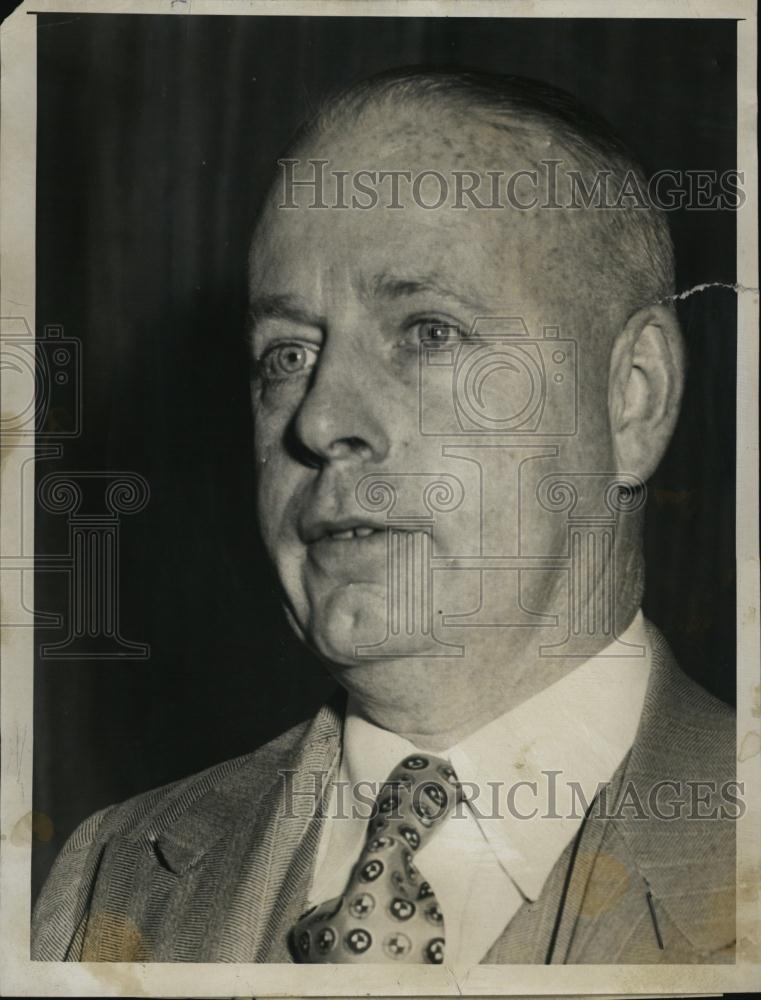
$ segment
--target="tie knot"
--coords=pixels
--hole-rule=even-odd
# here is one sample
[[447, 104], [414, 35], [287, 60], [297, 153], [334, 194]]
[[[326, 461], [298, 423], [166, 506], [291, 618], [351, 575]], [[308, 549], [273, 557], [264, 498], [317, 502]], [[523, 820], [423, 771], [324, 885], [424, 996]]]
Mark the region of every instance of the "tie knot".
[[396, 766], [381, 787], [376, 799], [375, 808], [369, 830], [369, 837], [400, 835], [412, 850], [416, 850], [432, 829], [450, 814], [455, 805], [462, 799], [462, 790], [454, 770], [445, 759], [429, 754], [410, 754]]

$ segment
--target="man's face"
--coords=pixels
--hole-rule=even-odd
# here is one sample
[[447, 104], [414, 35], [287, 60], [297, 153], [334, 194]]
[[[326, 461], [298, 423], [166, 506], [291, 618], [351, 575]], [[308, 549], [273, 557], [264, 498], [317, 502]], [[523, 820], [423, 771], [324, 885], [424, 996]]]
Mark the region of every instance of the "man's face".
[[[422, 518], [429, 530], [437, 568], [430, 597], [433, 622], [477, 609], [484, 578], [465, 567], [447, 572], [447, 559], [507, 547], [549, 556], [566, 546], [565, 525], [523, 502], [517, 481], [520, 462], [543, 476], [554, 469], [609, 469], [610, 447], [603, 379], [595, 367], [582, 403], [578, 434], [570, 437], [457, 435], [454, 421], [452, 379], [441, 371], [461, 349], [473, 350], [480, 336], [476, 318], [490, 318], [484, 329], [510, 332], [519, 316], [535, 343], [548, 325], [579, 344], [579, 370], [584, 371], [584, 339], [571, 308], [581, 280], [568, 249], [569, 225], [550, 213], [423, 207], [403, 185], [396, 210], [382, 197], [377, 208], [311, 208], [312, 192], [295, 190], [296, 208], [281, 209], [282, 185], [277, 184], [251, 245], [251, 297], [254, 317], [253, 348], [258, 373], [253, 386], [261, 529], [299, 631], [328, 661], [345, 666], [357, 663], [357, 646], [380, 643], [389, 630], [389, 524], [401, 516], [396, 544], [408, 545], [406, 567], [423, 557], [413, 520]], [[445, 174], [472, 165], [428, 129], [429, 115], [411, 111], [408, 127], [389, 132], [382, 121], [360, 126], [342, 140], [323, 136], [304, 155], [298, 177], [308, 173], [307, 157], [329, 159], [327, 170], [437, 170]], [[558, 609], [558, 572], [542, 569], [522, 575], [521, 603], [542, 613]], [[498, 361], [481, 383], [481, 402], [516, 395], [515, 408], [524, 404], [526, 373]], [[459, 495], [433, 512], [424, 499], [425, 487], [438, 476]], [[548, 385], [543, 427], [562, 428], [566, 401]], [[493, 153], [475, 137], [461, 136], [463, 148], [472, 151], [476, 170], [493, 168]], [[495, 631], [438, 627], [438, 636], [477, 644]], [[431, 636], [410, 636], [406, 656], [427, 652]], [[375, 483], [391, 483], [399, 502], [389, 509]], [[512, 629], [507, 638], [525, 642], [527, 629]], [[428, 344], [425, 355], [430, 372], [421, 368], [421, 341]], [[423, 198], [430, 203], [436, 195], [422, 186]], [[511, 169], [528, 166], [516, 158]]]

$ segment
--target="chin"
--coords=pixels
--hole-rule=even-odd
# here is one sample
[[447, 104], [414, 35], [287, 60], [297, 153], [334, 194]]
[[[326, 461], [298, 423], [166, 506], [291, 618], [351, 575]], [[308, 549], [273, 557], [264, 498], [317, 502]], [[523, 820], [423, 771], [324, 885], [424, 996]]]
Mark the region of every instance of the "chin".
[[[442, 643], [428, 635], [390, 634], [385, 586], [354, 584], [334, 591], [315, 606], [307, 629], [308, 641], [325, 660], [342, 667], [357, 667], [409, 658], [460, 658], [463, 647], [450, 639]], [[374, 655], [376, 646], [378, 655]]]
[[312, 644], [324, 658], [339, 665], [348, 666], [368, 661], [364, 657], [357, 655], [357, 647], [376, 644], [383, 641], [387, 633], [387, 606], [385, 588], [369, 584], [353, 584], [338, 588], [314, 603], [307, 631]]

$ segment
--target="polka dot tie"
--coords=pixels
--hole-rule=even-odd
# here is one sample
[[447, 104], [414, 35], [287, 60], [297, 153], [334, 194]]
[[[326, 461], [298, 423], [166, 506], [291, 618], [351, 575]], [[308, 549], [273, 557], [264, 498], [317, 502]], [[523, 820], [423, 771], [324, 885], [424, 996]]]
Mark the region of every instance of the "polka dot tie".
[[420, 875], [414, 863], [415, 855], [463, 796], [455, 772], [446, 760], [429, 755], [415, 754], [404, 759], [392, 772], [378, 794], [363, 849], [344, 894], [310, 909], [298, 920], [291, 933], [291, 945], [297, 961], [307, 963], [418, 963], [441, 964], [444, 959], [445, 935], [444, 916], [431, 886]]

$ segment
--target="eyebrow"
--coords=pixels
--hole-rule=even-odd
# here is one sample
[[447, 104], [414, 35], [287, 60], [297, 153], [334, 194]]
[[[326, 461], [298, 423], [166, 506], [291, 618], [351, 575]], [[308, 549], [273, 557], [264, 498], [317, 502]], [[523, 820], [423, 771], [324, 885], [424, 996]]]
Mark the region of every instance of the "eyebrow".
[[[364, 301], [375, 299], [396, 300], [422, 293], [431, 292], [456, 301], [467, 308], [478, 310], [483, 307], [476, 299], [447, 287], [433, 274], [425, 274], [404, 278], [388, 272], [382, 272], [369, 279], [360, 278], [357, 283], [360, 297]], [[308, 309], [297, 296], [286, 293], [260, 295], [250, 301], [248, 313], [250, 327], [266, 318], [283, 319], [324, 329], [328, 324], [325, 316]]]
[[271, 294], [257, 297], [251, 300], [248, 311], [249, 321], [252, 326], [263, 319], [268, 318], [276, 318], [287, 319], [310, 326], [324, 327], [326, 323], [325, 317], [311, 311], [303, 305], [297, 297], [289, 294]]

